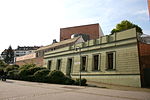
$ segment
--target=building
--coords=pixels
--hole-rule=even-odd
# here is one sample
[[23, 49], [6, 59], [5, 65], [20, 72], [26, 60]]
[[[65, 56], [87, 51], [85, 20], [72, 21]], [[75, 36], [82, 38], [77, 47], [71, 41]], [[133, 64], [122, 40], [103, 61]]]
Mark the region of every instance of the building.
[[17, 57], [25, 55], [27, 55], [34, 52], [36, 50], [40, 48], [40, 46], [21, 46], [23, 47], [19, 46], [18, 45], [17, 49], [14, 50], [14, 56]]
[[[143, 43], [140, 42], [138, 45], [139, 45], [139, 60], [140, 64], [139, 62], [140, 66], [141, 80], [141, 86], [144, 87], [150, 87], [150, 78], [149, 80], [150, 76], [150, 44]], [[148, 42], [150, 43], [150, 41]]]
[[68, 46], [69, 46], [79, 43], [84, 42], [83, 38], [81, 37], [77, 37], [70, 39], [61, 41], [56, 43], [51, 44], [40, 48], [36, 50], [37, 56], [39, 57], [43, 57], [45, 52], [53, 51], [54, 50]]
[[[12, 63], [16, 62], [16, 57], [18, 57], [26, 55], [33, 53], [35, 53], [33, 52], [39, 48], [41, 47], [39, 46], [21, 46], [23, 47], [19, 46], [18, 45], [17, 49], [12, 49], [13, 51], [13, 61], [11, 61]], [[5, 60], [6, 56], [8, 49], [5, 49], [1, 54], [3, 60], [4, 58]]]
[[[107, 35], [96, 39], [90, 40], [86, 42], [76, 44], [55, 50], [45, 53], [44, 58], [44, 67], [46, 67], [50, 69], [51, 70], [59, 70], [66, 74], [67, 75], [72, 77], [73, 78], [79, 78], [81, 71], [81, 74], [82, 78], [86, 78], [89, 81], [93, 81], [111, 84], [123, 85], [126, 86], [141, 87], [143, 83], [144, 80], [142, 80], [143, 74], [141, 74], [143, 69], [141, 68], [148, 68], [148, 66], [150, 66], [148, 59], [145, 61], [141, 59], [146, 59], [146, 57], [150, 57], [150, 49], [149, 51], [145, 50], [142, 51], [143, 47], [146, 49], [150, 47], [150, 45], [143, 45], [142, 43], [138, 42], [138, 34], [140, 33], [137, 33], [135, 28], [128, 30], [112, 34], [113, 35]], [[148, 75], [143, 77], [147, 77], [150, 76], [150, 74], [146, 74]], [[147, 82], [149, 86], [150, 86], [150, 84]], [[147, 65], [145, 64], [147, 61]], [[140, 53], [143, 52], [143, 54]], [[143, 55], [146, 54], [145, 56]]]
[[41, 66], [42, 68], [43, 64], [43, 57], [38, 57], [37, 58], [36, 53], [30, 53], [32, 54], [23, 55], [25, 56], [16, 57], [16, 62], [14, 63], [20, 66], [27, 64], [36, 64], [36, 66]]
[[53, 43], [49, 45], [45, 46], [42, 47], [36, 50], [35, 53], [33, 53], [22, 56], [16, 58], [16, 64], [21, 65], [19, 66], [29, 63], [33, 63], [37, 65], [38, 66], [43, 66], [43, 58], [45, 53], [48, 52], [56, 50], [64, 47], [73, 45], [79, 43], [84, 42], [83, 38], [81, 37], [76, 37], [74, 38], [58, 42], [57, 43], [55, 39], [55, 43], [53, 40]]
[[103, 34], [103, 33], [99, 24], [91, 24], [89, 25], [85, 25], [72, 27], [62, 28], [60, 30], [60, 41], [61, 41], [65, 40], [70, 39], [73, 34], [84, 34], [89, 35], [89, 39], [96, 39], [104, 35]]

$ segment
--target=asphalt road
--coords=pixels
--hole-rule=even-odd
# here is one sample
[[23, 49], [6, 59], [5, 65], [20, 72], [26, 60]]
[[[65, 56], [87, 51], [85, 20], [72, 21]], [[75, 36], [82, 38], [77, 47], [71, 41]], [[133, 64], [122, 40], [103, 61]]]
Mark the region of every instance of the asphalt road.
[[132, 91], [115, 90], [102, 88], [86, 87], [74, 86], [66, 85], [62, 85], [50, 84], [40, 83], [28, 82], [20, 81], [8, 80], [5, 82], [0, 81], [0, 100], [150, 100], [150, 92]]

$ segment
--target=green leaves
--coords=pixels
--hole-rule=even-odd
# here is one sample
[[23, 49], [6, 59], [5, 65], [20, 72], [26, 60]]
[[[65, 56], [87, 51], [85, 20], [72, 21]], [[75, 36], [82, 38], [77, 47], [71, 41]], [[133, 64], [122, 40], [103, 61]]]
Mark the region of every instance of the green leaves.
[[133, 28], [136, 28], [136, 31], [140, 33], [143, 33], [142, 30], [139, 26], [134, 24], [127, 20], [123, 20], [122, 22], [116, 25], [116, 28], [112, 29], [111, 33], [113, 34], [114, 33], [122, 31]]

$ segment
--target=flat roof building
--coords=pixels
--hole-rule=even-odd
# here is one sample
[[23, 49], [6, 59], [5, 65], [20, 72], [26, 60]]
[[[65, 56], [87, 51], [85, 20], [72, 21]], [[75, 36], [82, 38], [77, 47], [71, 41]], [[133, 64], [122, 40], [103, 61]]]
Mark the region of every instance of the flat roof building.
[[60, 28], [60, 41], [61, 41], [65, 40], [70, 39], [73, 34], [84, 34], [89, 35], [89, 39], [91, 40], [92, 39], [96, 39], [104, 35], [103, 34], [103, 33], [99, 24], [97, 23], [98, 24], [93, 24], [78, 26], [64, 28]]

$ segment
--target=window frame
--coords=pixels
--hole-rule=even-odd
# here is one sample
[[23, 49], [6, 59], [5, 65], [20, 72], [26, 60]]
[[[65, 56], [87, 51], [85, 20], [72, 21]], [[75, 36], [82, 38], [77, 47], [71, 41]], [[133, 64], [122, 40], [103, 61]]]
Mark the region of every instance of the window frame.
[[[109, 51], [111, 52], [106, 52], [106, 70], [108, 71], [112, 71], [116, 70], [116, 51]], [[111, 68], [109, 68], [108, 59], [108, 54], [113, 54], [113, 60], [112, 58], [113, 63], [113, 67]]]
[[[82, 55], [80, 59], [81, 61], [81, 72], [86, 72], [87, 71], [88, 63], [88, 56], [87, 55], [83, 55], [83, 57]], [[83, 70], [83, 61], [82, 60], [84, 56], [86, 59], [85, 66], [85, 70]]]
[[[48, 60], [47, 67], [50, 71], [52, 66], [52, 60]], [[51, 63], [51, 64], [49, 63], [50, 61]], [[49, 66], [50, 66], [50, 67], [49, 68]]]
[[72, 63], [70, 71], [70, 74], [73, 73], [74, 60], [74, 57], [71, 57], [67, 58], [67, 65], [66, 70], [66, 74], [68, 74], [67, 70], [68, 72], [67, 68], [68, 70], [69, 64], [69, 59], [72, 59]]
[[[62, 61], [62, 59], [57, 59], [56, 65], [57, 63], [56, 67], [56, 70], [61, 71]], [[60, 64], [58, 64], [58, 61], [60, 61]], [[58, 67], [58, 65], [59, 65], [59, 66]]]
[[[92, 71], [96, 71], [100, 71], [101, 61], [101, 54], [99, 53], [95, 54], [93, 54], [92, 57]], [[98, 69], [96, 70], [94, 64], [94, 56], [95, 56], [98, 55]]]

